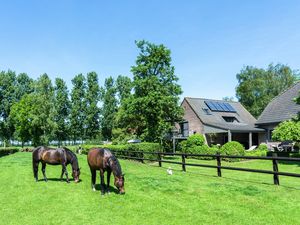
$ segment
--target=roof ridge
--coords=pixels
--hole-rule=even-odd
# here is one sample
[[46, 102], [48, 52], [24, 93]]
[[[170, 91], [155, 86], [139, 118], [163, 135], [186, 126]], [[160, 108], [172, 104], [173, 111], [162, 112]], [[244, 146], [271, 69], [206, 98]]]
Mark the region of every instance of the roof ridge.
[[211, 99], [207, 98], [195, 97], [184, 97], [184, 99], [194, 99], [205, 100], [216, 101], [220, 101], [234, 103], [241, 103], [237, 101], [232, 101], [217, 99]]

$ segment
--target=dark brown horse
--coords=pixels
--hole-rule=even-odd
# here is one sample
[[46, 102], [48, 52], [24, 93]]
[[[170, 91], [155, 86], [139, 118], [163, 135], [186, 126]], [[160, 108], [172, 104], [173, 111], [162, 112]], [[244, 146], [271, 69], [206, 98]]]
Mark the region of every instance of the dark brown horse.
[[[125, 194], [124, 183], [124, 176], [122, 173], [121, 167], [119, 162], [117, 158], [107, 149], [97, 148], [93, 148], [89, 150], [87, 158], [91, 173], [92, 178], [91, 176], [92, 189], [95, 191], [96, 174], [96, 170], [100, 170], [101, 188], [101, 193], [102, 195], [109, 191], [110, 178], [111, 172], [113, 172], [115, 180], [114, 181], [115, 186], [118, 188], [120, 194]], [[104, 172], [107, 171], [107, 187], [105, 186], [104, 177]]]
[[64, 147], [65, 148], [57, 148], [57, 149], [41, 146], [34, 149], [32, 155], [32, 160], [34, 177], [38, 182], [38, 166], [40, 161], [42, 164], [42, 170], [44, 178], [44, 179], [47, 183], [47, 178], [45, 172], [46, 164], [57, 165], [62, 165], [61, 181], [64, 173], [66, 176], [66, 181], [69, 183], [68, 173], [66, 168], [68, 164], [71, 164], [72, 168], [72, 175], [74, 179], [75, 183], [79, 181], [80, 169], [78, 165], [78, 160], [75, 154], [70, 150]]

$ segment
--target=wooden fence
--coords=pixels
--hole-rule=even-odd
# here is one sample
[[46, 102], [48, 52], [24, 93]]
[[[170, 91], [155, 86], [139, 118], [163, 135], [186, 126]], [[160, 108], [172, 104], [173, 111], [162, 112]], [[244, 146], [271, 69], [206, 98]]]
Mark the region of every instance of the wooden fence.
[[[222, 175], [222, 169], [228, 170], [232, 170], [248, 172], [260, 173], [269, 174], [273, 174], [273, 178], [275, 186], [280, 184], [279, 179], [279, 175], [281, 176], [300, 177], [300, 174], [295, 173], [283, 172], [279, 172], [278, 167], [278, 161], [299, 162], [300, 164], [300, 158], [278, 157], [276, 153], [269, 157], [247, 156], [237, 156], [233, 155], [229, 156], [228, 155], [212, 154], [213, 155], [205, 154], [197, 154], [175, 153], [152, 152], [134, 151], [112, 151], [118, 158], [137, 160], [143, 162], [146, 160], [149, 161], [153, 161], [158, 162], [159, 166], [161, 167], [163, 163], [178, 164], [182, 165], [182, 170], [185, 171], [187, 166], [203, 167], [212, 168], [217, 168], [217, 174], [220, 178]], [[245, 168], [222, 166], [222, 158], [241, 159], [247, 159], [251, 160], [251, 159], [272, 161], [273, 170], [266, 170]], [[187, 163], [185, 159], [189, 157], [213, 157], [216, 161], [216, 165], [201, 164], [193, 163]], [[176, 161], [164, 160], [162, 156], [176, 156], [181, 157], [181, 162]], [[148, 154], [156, 156], [154, 158], [144, 158], [144, 154]]]

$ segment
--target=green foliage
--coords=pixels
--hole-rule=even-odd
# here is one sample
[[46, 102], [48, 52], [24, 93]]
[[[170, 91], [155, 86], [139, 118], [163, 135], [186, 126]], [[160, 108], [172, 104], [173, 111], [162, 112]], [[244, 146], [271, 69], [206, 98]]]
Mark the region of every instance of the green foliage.
[[[232, 142], [228, 142], [221, 147], [220, 149], [220, 153], [223, 155], [236, 155], [241, 156], [245, 155], [245, 151], [244, 147], [240, 143], [235, 141], [230, 141]], [[240, 161], [240, 159], [236, 159], [226, 158], [223, 160], [230, 161]]]
[[238, 99], [242, 104], [253, 116], [257, 118], [261, 113], [265, 107], [273, 98], [279, 94], [284, 90], [288, 88], [297, 80], [299, 75], [298, 72], [294, 71], [289, 67], [285, 65], [281, 64], [274, 65], [270, 64], [266, 70], [254, 67], [248, 66], [243, 68], [237, 76], [238, 84], [236, 91], [236, 95]]
[[118, 99], [119, 100], [118, 105], [122, 104], [123, 101], [131, 95], [131, 92], [133, 84], [130, 78], [126, 76], [119, 75], [116, 80], [116, 87], [117, 91]]
[[252, 151], [245, 151], [245, 155], [248, 156], [267, 156], [268, 149], [266, 144], [260, 144], [257, 149], [256, 149]]
[[203, 135], [199, 134], [194, 134], [190, 136], [185, 140], [180, 142], [180, 150], [181, 148], [183, 152], [187, 152], [190, 150], [187, 150], [196, 146], [201, 146], [205, 144], [205, 139]]
[[87, 90], [85, 99], [86, 103], [86, 107], [85, 112], [86, 112], [85, 131], [85, 138], [95, 139], [99, 134], [100, 132], [100, 110], [98, 106], [98, 103], [100, 99], [100, 88], [98, 82], [98, 76], [95, 72], [91, 72], [87, 74]]
[[26, 141], [32, 140], [35, 146], [44, 144], [47, 145], [54, 137], [54, 130], [56, 126], [54, 117], [55, 113], [54, 102], [54, 90], [50, 78], [45, 74], [40, 76], [36, 82], [34, 92], [24, 95], [19, 102], [15, 102], [11, 109], [11, 119], [15, 125], [15, 137], [23, 143]]
[[19, 148], [13, 147], [8, 147], [4, 148], [0, 148], [0, 157], [11, 154], [15, 153], [19, 151]]
[[123, 128], [129, 133], [135, 134], [143, 140], [152, 142], [160, 140], [164, 134], [170, 130], [174, 122], [182, 118], [182, 110], [179, 104], [179, 95], [182, 93], [181, 88], [177, 83], [178, 79], [174, 72], [174, 68], [171, 64], [171, 51], [162, 45], [157, 45], [144, 41], [137, 41], [136, 44], [140, 51], [140, 53], [136, 60], [136, 65], [132, 66], [133, 80], [133, 87], [134, 93], [125, 99], [122, 104], [117, 116], [118, 127]]
[[115, 116], [117, 111], [117, 107], [116, 90], [114, 79], [111, 77], [105, 79], [105, 81], [104, 88], [102, 88], [101, 99], [103, 101], [103, 105], [101, 115], [102, 115], [101, 126], [102, 135], [105, 140], [111, 140], [112, 138], [112, 131], [115, 125], [114, 126], [115, 120]]
[[[194, 146], [190, 148], [187, 149], [186, 153], [195, 154], [202, 154], [211, 155], [218, 154], [216, 153], [220, 150], [216, 147], [215, 146], [211, 147], [207, 146], [209, 145], [203, 144], [205, 145], [198, 146]], [[205, 156], [203, 157], [197, 157], [195, 158], [205, 159], [209, 159], [209, 160], [213, 159], [213, 157]]]
[[54, 130], [55, 135], [55, 139], [59, 141], [59, 145], [60, 145], [62, 141], [67, 140], [69, 136], [69, 117], [71, 104], [69, 99], [68, 96], [68, 90], [66, 85], [62, 78], [56, 78], [55, 83], [55, 113], [54, 120], [56, 123], [55, 132]]
[[79, 140], [84, 138], [84, 134], [85, 132], [84, 128], [86, 119], [86, 112], [85, 114], [86, 104], [85, 98], [86, 94], [86, 88], [85, 77], [81, 74], [76, 75], [72, 80], [73, 88], [71, 92], [71, 105], [70, 126], [70, 132], [72, 136], [73, 141]]
[[285, 121], [280, 123], [274, 130], [272, 133], [272, 139], [280, 141], [288, 140], [295, 141], [299, 141], [300, 139], [300, 122], [294, 121], [288, 120], [290, 121]]

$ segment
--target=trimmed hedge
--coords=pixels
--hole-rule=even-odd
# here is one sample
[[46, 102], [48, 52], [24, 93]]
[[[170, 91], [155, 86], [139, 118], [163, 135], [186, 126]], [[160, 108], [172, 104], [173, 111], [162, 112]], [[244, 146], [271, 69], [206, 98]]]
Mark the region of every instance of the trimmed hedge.
[[[196, 146], [188, 149], [186, 153], [195, 154], [210, 154], [212, 155], [217, 154], [217, 153], [219, 150], [216, 146], [210, 147], [207, 145], [203, 145], [201, 146]], [[211, 157], [195, 157], [198, 158], [202, 159], [206, 159], [210, 160], [214, 158]]]
[[[232, 142], [228, 142], [221, 147], [220, 149], [220, 153], [223, 155], [233, 155], [244, 156], [245, 154], [245, 149], [243, 145], [238, 142], [234, 141], [230, 141]], [[222, 158], [226, 161], [239, 161], [242, 159], [228, 158]]]
[[0, 148], [0, 157], [11, 154], [15, 153], [19, 151], [19, 148], [13, 147], [8, 147], [4, 148]]
[[[138, 157], [142, 157], [142, 153], [131, 153], [135, 151], [148, 152], [160, 152], [162, 151], [161, 147], [159, 143], [155, 143], [141, 142], [143, 143], [127, 144], [119, 145], [115, 145], [109, 144], [111, 145], [99, 145], [95, 146], [89, 145], [84, 145], [82, 146], [83, 150], [82, 149], [82, 154], [87, 154], [89, 150], [90, 149], [94, 147], [105, 148], [116, 152], [116, 156], [123, 156]], [[143, 157], [145, 158], [152, 159], [157, 158], [157, 156], [152, 154], [143, 153]], [[125, 152], [119, 152], [121, 151], [127, 151]]]

